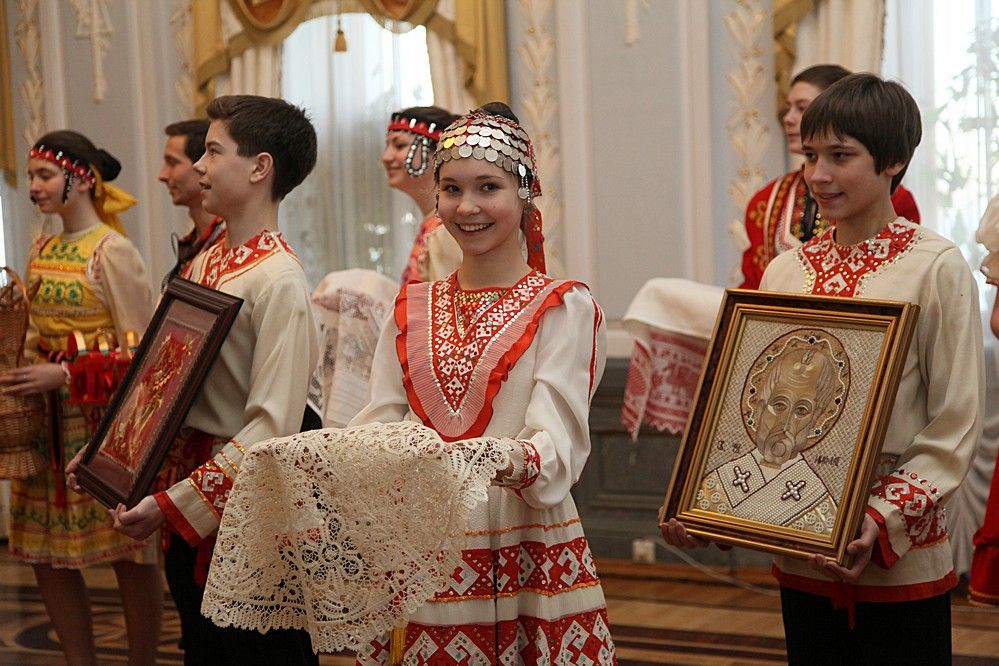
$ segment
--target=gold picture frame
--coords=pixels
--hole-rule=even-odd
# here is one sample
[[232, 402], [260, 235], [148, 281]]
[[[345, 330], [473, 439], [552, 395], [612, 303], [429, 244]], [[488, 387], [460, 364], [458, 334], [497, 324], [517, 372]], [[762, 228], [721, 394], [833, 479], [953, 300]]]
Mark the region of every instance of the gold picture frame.
[[707, 540], [801, 558], [820, 553], [847, 567], [851, 563], [845, 547], [855, 538], [864, 515], [876, 459], [884, 439], [918, 315], [918, 305], [903, 302], [786, 294], [730, 289], [725, 294], [666, 495], [664, 519], [677, 518], [691, 534]]

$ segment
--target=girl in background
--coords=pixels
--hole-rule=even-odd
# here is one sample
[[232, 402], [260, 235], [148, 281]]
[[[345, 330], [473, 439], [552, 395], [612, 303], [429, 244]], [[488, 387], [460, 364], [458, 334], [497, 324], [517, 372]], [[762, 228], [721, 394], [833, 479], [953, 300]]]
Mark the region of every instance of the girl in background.
[[97, 664], [92, 627], [92, 616], [81, 568], [108, 561], [113, 567], [120, 587], [129, 643], [129, 665], [154, 664], [160, 628], [162, 593], [155, 536], [141, 543], [114, 532], [107, 510], [90, 496], [67, 491], [63, 469], [87, 442], [90, 434], [81, 406], [67, 403], [69, 374], [65, 360], [68, 335], [78, 330], [90, 349], [99, 333], [106, 335], [113, 346], [126, 339], [126, 331], [143, 333], [152, 315], [153, 300], [142, 257], [125, 235], [116, 214], [135, 204], [134, 199], [108, 183], [122, 170], [119, 161], [77, 132], [65, 130], [44, 134], [30, 150], [27, 169], [30, 196], [41, 212], [60, 216], [63, 229], [58, 235], [42, 234], [32, 243], [25, 283], [38, 290], [31, 304], [31, 324], [26, 343], [26, 356], [35, 363], [0, 375], [0, 391], [24, 395], [48, 392], [51, 426], [39, 435], [50, 463], [48, 470], [30, 479], [12, 481], [10, 549], [13, 556], [32, 565], [47, 611], [70, 665]]

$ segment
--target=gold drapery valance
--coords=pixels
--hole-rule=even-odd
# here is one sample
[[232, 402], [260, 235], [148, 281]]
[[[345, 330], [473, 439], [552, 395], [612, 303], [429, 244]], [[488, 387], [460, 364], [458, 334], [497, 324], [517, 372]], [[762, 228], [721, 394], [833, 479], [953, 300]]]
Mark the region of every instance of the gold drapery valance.
[[[331, 7], [328, 11], [352, 12], [363, 11], [380, 21], [394, 21], [425, 26], [456, 46], [463, 70], [466, 89], [478, 103], [509, 99], [505, 9], [503, 0], [455, 0], [455, 17], [453, 21], [437, 13], [439, 0], [341, 0], [336, 4], [324, 3]], [[279, 44], [309, 15], [309, 11], [320, 0], [193, 0], [193, 56], [195, 79], [195, 98], [199, 115], [214, 94], [213, 78], [228, 71], [230, 60], [253, 46]], [[227, 2], [244, 29], [227, 42], [223, 37], [221, 2]]]
[[773, 7], [774, 55], [777, 103], [777, 109], [783, 109], [789, 90], [790, 74], [794, 66], [796, 58], [796, 42], [798, 21], [814, 9], [814, 0], [774, 0]]
[[15, 136], [13, 118], [13, 106], [12, 102], [13, 90], [10, 70], [9, 53], [10, 48], [7, 36], [6, 11], [6, 3], [0, 3], [0, 138], [2, 138], [2, 149], [0, 149], [0, 169], [3, 173], [4, 177], [11, 186], [16, 186], [17, 163], [15, 149]]

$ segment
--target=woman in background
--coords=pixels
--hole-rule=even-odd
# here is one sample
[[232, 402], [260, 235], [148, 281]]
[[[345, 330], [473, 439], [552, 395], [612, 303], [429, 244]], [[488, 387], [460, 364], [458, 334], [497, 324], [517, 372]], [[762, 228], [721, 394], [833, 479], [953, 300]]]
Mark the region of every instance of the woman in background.
[[386, 146], [381, 157], [390, 186], [410, 196], [420, 209], [424, 219], [418, 229], [411, 252], [401, 278], [402, 286], [411, 281], [431, 281], [445, 277], [457, 268], [461, 260], [461, 251], [454, 239], [445, 230], [435, 212], [435, 193], [433, 158], [441, 131], [458, 117], [436, 106], [407, 108], [392, 114], [386, 134]]

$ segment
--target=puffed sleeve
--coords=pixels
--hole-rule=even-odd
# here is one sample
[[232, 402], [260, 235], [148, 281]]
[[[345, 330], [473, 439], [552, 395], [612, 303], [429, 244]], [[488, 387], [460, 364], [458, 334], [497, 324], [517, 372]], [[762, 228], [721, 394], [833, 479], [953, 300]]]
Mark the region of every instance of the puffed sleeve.
[[427, 258], [426, 275], [421, 277], [426, 281], [436, 281], [446, 278], [460, 266], [462, 259], [462, 252], [457, 242], [442, 223], [430, 233], [426, 241], [427, 249]]
[[[374, 353], [370, 376], [368, 404], [349, 422], [348, 427], [374, 423], [391, 423], [404, 420], [409, 411], [409, 404], [403, 381], [402, 367], [396, 352], [396, 340], [399, 333], [399, 328], [394, 317], [390, 316], [383, 327]], [[405, 290], [398, 298], [404, 298]], [[396, 307], [400, 307], [397, 300]]]
[[[874, 482], [867, 512], [880, 526], [880, 537], [872, 559], [881, 566], [890, 567], [910, 549], [939, 539], [945, 532], [939, 505], [947, 500], [964, 478], [978, 445], [981, 433], [981, 415], [984, 410], [984, 373], [982, 343], [982, 326], [976, 285], [970, 270], [957, 248], [951, 247], [936, 258], [922, 291], [916, 334], [912, 343], [920, 357], [921, 380], [926, 392], [926, 423], [903, 452], [894, 471]], [[904, 411], [892, 418], [908, 418]], [[896, 405], [896, 410], [906, 410], [906, 405]]]
[[109, 233], [101, 242], [94, 254], [88, 269], [99, 284], [102, 298], [110, 311], [115, 325], [117, 338], [120, 345], [125, 341], [127, 331], [134, 331], [141, 336], [145, 331], [152, 316], [154, 302], [143, 259], [132, 242], [117, 233]]
[[975, 238], [977, 242], [985, 246], [988, 253], [981, 263], [981, 271], [986, 277], [988, 284], [999, 285], [999, 195], [992, 198], [980, 223]]
[[537, 509], [557, 506], [567, 497], [573, 484], [578, 481], [590, 452], [589, 424], [588, 420], [590, 401], [603, 373], [605, 361], [605, 328], [602, 312], [586, 287], [576, 286], [566, 293], [562, 307], [552, 308], [545, 313], [539, 325], [534, 383], [525, 417], [525, 428], [515, 437], [520, 446], [511, 455], [514, 470], [500, 482], [515, 491], [526, 502]]
[[308, 382], [318, 359], [318, 337], [305, 283], [299, 275], [289, 271], [277, 275], [254, 303], [248, 305], [252, 306], [251, 323], [256, 336], [251, 363], [250, 386], [244, 410], [244, 427], [212, 458], [186, 478], [155, 497], [171, 524], [193, 545], [214, 532], [217, 528], [246, 447], [257, 442], [298, 432], [306, 400]]

